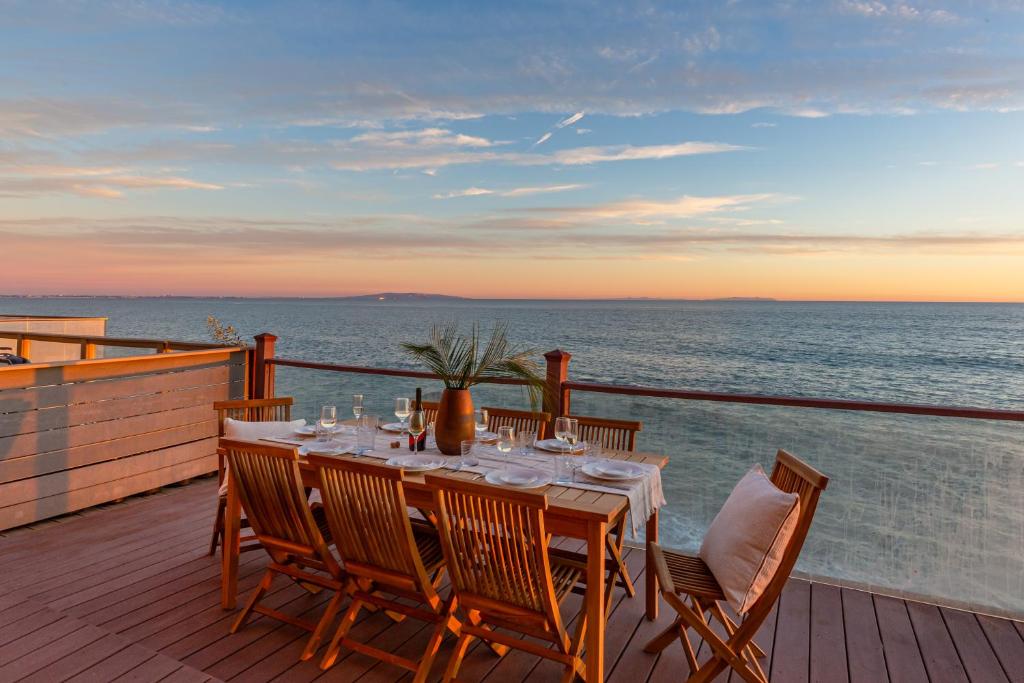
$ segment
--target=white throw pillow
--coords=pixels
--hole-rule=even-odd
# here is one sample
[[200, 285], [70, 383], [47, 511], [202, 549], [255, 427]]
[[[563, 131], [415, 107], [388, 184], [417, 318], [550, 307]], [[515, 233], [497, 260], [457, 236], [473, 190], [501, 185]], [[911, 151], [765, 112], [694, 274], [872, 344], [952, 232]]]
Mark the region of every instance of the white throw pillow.
[[[265, 438], [285, 437], [292, 436], [297, 429], [306, 425], [306, 421], [302, 419], [290, 421], [245, 421], [226, 418], [224, 422], [224, 439], [255, 441]], [[219, 490], [219, 496], [227, 496], [227, 490], [228, 474], [225, 466], [225, 477]]]
[[729, 604], [740, 614], [746, 613], [767, 587], [780, 565], [783, 553], [794, 531], [799, 516], [800, 506], [798, 494], [782, 492], [769, 479], [760, 465], [755, 465], [738, 483], [711, 524], [704, 538], [699, 554], [718, 582]]

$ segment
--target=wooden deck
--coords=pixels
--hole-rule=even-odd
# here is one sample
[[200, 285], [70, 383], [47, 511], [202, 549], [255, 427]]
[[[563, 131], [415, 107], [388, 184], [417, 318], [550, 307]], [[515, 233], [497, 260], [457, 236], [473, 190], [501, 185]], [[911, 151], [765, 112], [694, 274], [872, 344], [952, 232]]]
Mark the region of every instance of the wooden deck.
[[[259, 617], [238, 635], [227, 634], [232, 615], [219, 607], [219, 563], [206, 555], [216, 485], [207, 480], [12, 531], [0, 537], [0, 681], [309, 681], [391, 681], [408, 679], [406, 672], [351, 652], [327, 673], [297, 659], [306, 635], [294, 627]], [[1024, 624], [794, 579], [759, 636], [774, 681], [866, 682], [893, 681], [1024, 681]], [[687, 669], [681, 648], [673, 646], [657, 657], [642, 652], [643, 643], [671, 618], [664, 608], [659, 623], [643, 619], [643, 600], [619, 598], [610, 618], [607, 643], [608, 680], [632, 683], [685, 680]], [[558, 680], [558, 671], [551, 664], [517, 651], [500, 660], [484, 648], [476, 648], [466, 660], [461, 678], [496, 682]], [[408, 621], [395, 625], [380, 613], [363, 618], [352, 634], [403, 655], [413, 655], [425, 645], [424, 625]], [[282, 580], [266, 604], [297, 614], [321, 610], [328, 596], [312, 596]], [[252, 588], [266, 559], [260, 551], [242, 555], [240, 590]], [[633, 549], [626, 558], [643, 591], [643, 553]], [[447, 640], [435, 671], [439, 674], [453, 642]]]

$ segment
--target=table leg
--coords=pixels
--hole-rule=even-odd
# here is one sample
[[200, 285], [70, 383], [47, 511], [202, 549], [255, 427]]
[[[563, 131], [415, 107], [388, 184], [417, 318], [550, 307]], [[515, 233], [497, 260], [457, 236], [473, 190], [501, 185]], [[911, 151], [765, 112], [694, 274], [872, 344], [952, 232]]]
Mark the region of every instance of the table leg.
[[[652, 621], [657, 619], [659, 603], [659, 590], [658, 581], [653, 562], [648, 554], [645, 564], [645, 587], [646, 615], [647, 619]], [[658, 535], [659, 525], [658, 510], [654, 510], [646, 525], [646, 541], [647, 545], [658, 542]]]
[[605, 631], [605, 545], [607, 533], [607, 524], [603, 522], [590, 522], [588, 526], [587, 541], [587, 552], [586, 629], [586, 675], [588, 683], [602, 683], [605, 677], [604, 666]]
[[241, 507], [233, 481], [229, 479], [228, 486], [227, 502], [225, 514], [222, 549], [222, 608], [229, 610], [236, 608], [239, 553]]

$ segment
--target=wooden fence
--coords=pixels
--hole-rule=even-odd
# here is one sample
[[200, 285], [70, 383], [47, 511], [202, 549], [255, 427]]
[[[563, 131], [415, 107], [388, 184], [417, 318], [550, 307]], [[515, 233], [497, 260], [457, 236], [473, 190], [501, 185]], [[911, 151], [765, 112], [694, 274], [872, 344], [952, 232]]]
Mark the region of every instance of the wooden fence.
[[247, 350], [234, 348], [208, 348], [129, 357], [34, 364], [0, 368], [0, 530], [115, 500], [216, 470], [217, 421], [211, 402], [248, 395]]

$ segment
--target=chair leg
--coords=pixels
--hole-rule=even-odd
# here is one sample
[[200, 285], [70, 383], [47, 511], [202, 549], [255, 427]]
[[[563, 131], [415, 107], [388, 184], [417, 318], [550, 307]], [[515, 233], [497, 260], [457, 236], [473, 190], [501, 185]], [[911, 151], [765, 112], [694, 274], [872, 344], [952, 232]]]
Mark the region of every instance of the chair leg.
[[635, 587], [631, 578], [627, 567], [622, 557], [622, 550], [625, 538], [625, 528], [626, 518], [624, 514], [613, 528], [611, 533], [607, 537], [607, 544], [609, 552], [616, 564], [618, 569], [617, 573], [629, 597], [634, 597], [636, 593]]
[[340, 651], [340, 645], [355, 621], [364, 604], [361, 600], [353, 599], [352, 603], [340, 623], [330, 643], [320, 664], [321, 670], [327, 670], [334, 664]]
[[456, 676], [473, 637], [464, 633], [460, 635], [449, 661], [443, 678], [441, 683], [451, 683], [456, 680]]
[[230, 633], [235, 633], [243, 627], [259, 601], [264, 596], [271, 586], [274, 577], [274, 573], [272, 569], [268, 569], [258, 585], [249, 601], [230, 629]]
[[648, 642], [644, 647], [644, 652], [655, 654], [662, 651], [677, 638], [681, 628], [686, 628], [682, 619], [677, 617], [672, 624]]
[[218, 505], [214, 521], [212, 536], [208, 554], [210, 556], [214, 555], [223, 535], [224, 521], [224, 516], [226, 509], [226, 499], [222, 497], [218, 497]]
[[327, 629], [332, 624], [337, 613], [345, 596], [345, 591], [339, 591], [332, 597], [301, 655], [300, 660], [305, 661], [313, 657], [320, 644]]
[[[511, 649], [507, 646], [493, 641], [484, 640], [485, 644], [497, 655], [500, 657], [504, 656]], [[491, 631], [490, 627], [482, 624], [482, 620], [478, 611], [473, 610], [468, 613], [468, 621], [474, 626], [480, 627], [486, 630]]]

